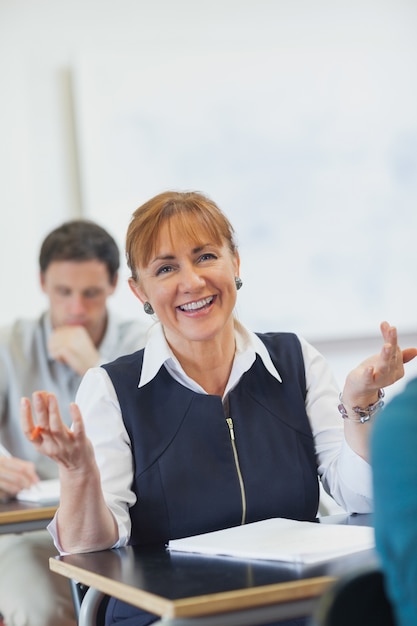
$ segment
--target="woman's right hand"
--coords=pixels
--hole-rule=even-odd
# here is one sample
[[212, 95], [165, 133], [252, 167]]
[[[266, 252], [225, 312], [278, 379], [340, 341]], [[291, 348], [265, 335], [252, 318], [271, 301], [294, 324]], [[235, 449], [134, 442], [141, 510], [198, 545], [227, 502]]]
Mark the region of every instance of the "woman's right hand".
[[79, 408], [75, 403], [70, 404], [70, 412], [72, 420], [72, 429], [68, 428], [61, 419], [57, 400], [54, 394], [39, 391], [32, 394], [32, 407], [29, 398], [22, 398], [20, 410], [21, 425], [26, 438], [31, 441], [37, 450], [57, 462], [59, 466], [60, 489], [60, 503], [56, 518], [56, 535], [59, 539], [60, 549], [65, 552], [81, 552], [106, 549], [114, 545], [118, 538], [118, 528], [114, 517], [105, 501], [101, 487], [100, 474], [96, 461], [92, 444], [86, 435], [82, 418]]
[[68, 428], [61, 419], [57, 400], [54, 394], [43, 391], [37, 391], [32, 394], [33, 412], [30, 400], [24, 396], [21, 400], [20, 411], [21, 425], [26, 438], [32, 443], [39, 452], [51, 458], [68, 471], [77, 473], [87, 471], [95, 463], [93, 448], [85, 433], [82, 417], [78, 407], [74, 402], [70, 406], [70, 413], [72, 420], [72, 429]]

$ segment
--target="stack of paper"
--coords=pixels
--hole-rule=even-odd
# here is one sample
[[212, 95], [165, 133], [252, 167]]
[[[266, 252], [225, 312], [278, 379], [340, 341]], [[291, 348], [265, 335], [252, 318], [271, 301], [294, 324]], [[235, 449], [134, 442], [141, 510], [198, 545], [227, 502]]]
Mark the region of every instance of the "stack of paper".
[[374, 547], [374, 532], [371, 527], [295, 521], [281, 518], [273, 518], [240, 526], [170, 541], [167, 547], [171, 550], [211, 555], [222, 555], [248, 559], [259, 559], [274, 560], [298, 563], [316, 563]]
[[60, 492], [60, 486], [59, 479], [49, 479], [47, 480], [42, 480], [37, 483], [28, 489], [24, 489], [17, 494], [17, 499], [23, 501], [33, 502], [45, 504], [53, 504], [59, 502]]

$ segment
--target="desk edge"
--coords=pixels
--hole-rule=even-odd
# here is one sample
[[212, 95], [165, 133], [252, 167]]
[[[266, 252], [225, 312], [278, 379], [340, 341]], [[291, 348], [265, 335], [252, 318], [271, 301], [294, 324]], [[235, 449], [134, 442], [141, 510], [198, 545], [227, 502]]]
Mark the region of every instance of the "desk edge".
[[237, 610], [237, 600], [239, 609], [246, 609], [316, 597], [322, 593], [328, 585], [335, 581], [335, 576], [320, 576], [306, 579], [283, 582], [247, 589], [240, 589], [171, 600], [139, 589], [101, 575], [61, 561], [56, 557], [51, 557], [49, 563], [51, 571], [97, 589], [105, 594], [116, 597], [123, 601], [166, 618], [195, 617]]

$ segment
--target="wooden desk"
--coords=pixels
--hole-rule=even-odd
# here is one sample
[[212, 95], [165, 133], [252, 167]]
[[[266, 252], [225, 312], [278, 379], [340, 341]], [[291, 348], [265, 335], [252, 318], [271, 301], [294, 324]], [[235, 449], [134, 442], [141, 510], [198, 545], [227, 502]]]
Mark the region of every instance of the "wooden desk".
[[[90, 587], [82, 604], [79, 626], [94, 626], [98, 603], [105, 593], [161, 616], [162, 619], [154, 624], [178, 626], [241, 626], [258, 624], [310, 614], [317, 598], [331, 582], [349, 569], [376, 562], [375, 551], [365, 551], [329, 561], [324, 564], [309, 566], [296, 565], [279, 562], [251, 561], [220, 557], [211, 557], [178, 553], [170, 553], [162, 547], [143, 548], [128, 547], [120, 549], [58, 557], [50, 560], [51, 570], [82, 583]], [[343, 516], [346, 524], [351, 519]]]
[[12, 500], [6, 503], [0, 503], [0, 534], [31, 531], [45, 528], [54, 515], [58, 505], [48, 506], [32, 503], [27, 503], [16, 500]]

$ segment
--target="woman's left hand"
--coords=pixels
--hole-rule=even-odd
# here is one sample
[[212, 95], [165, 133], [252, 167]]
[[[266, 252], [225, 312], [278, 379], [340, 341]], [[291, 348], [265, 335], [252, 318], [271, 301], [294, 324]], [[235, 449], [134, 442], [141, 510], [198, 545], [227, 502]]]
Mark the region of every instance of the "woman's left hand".
[[384, 344], [380, 353], [365, 360], [348, 375], [343, 392], [343, 402], [348, 410], [355, 406], [365, 408], [376, 401], [378, 397], [378, 390], [391, 385], [404, 376], [404, 364], [408, 362], [417, 356], [417, 348], [408, 348], [403, 350], [398, 346], [397, 329], [385, 321], [379, 326], [384, 340]]

